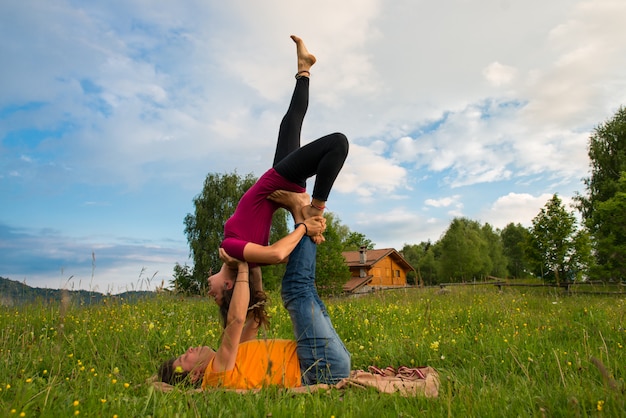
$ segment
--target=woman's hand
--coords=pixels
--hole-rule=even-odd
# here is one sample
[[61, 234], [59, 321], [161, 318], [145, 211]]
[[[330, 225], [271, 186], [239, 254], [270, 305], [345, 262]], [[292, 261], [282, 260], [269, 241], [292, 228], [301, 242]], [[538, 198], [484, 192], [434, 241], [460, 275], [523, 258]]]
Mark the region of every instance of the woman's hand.
[[240, 264], [244, 263], [248, 264], [246, 262], [232, 257], [222, 248], [219, 248], [219, 256], [222, 261], [231, 268], [233, 269], [237, 269], [238, 268]]

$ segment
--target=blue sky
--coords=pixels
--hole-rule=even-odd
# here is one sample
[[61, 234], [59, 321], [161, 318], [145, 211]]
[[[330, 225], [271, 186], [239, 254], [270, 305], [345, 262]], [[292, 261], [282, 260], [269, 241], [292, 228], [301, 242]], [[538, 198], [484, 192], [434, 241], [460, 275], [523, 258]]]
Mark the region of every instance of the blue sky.
[[0, 53], [3, 58], [0, 109], [0, 275], [38, 287], [84, 289], [113, 292], [151, 288], [170, 281], [174, 263], [190, 263], [183, 221], [209, 172], [261, 175], [271, 164], [278, 125], [290, 97], [296, 68], [295, 49], [289, 34], [299, 34], [319, 60], [312, 70], [310, 106], [303, 132], [304, 142], [337, 130], [346, 134], [351, 142], [350, 154], [327, 205], [350, 229], [364, 234], [381, 249], [438, 240], [454, 217], [463, 216], [501, 228], [512, 221], [527, 226], [555, 192], [568, 204], [576, 191], [585, 192], [581, 179], [588, 175], [587, 139], [596, 126], [611, 117], [626, 100], [626, 3], [621, 0], [576, 1], [572, 0], [449, 0], [436, 2], [410, 0], [232, 1], [42, 1], [24, 0], [0, 4]]

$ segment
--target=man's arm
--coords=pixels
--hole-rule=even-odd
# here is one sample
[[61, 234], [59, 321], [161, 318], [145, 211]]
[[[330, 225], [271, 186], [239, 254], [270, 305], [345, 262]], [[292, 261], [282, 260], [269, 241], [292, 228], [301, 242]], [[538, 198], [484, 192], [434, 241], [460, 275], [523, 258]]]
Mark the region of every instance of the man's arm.
[[[234, 368], [239, 344], [240, 343], [247, 314], [248, 306], [250, 300], [249, 279], [249, 272], [248, 263], [244, 261], [239, 261], [237, 274], [232, 297], [227, 315], [226, 324], [222, 341], [216, 353], [213, 363], [213, 371], [220, 372], [231, 370]], [[225, 254], [224, 250], [220, 247], [220, 257]]]
[[[259, 323], [253, 316], [251, 312], [245, 323], [241, 336], [240, 343], [251, 340], [255, 339], [257, 336], [259, 327]], [[254, 291], [258, 290], [262, 291], [263, 288], [262, 283], [262, 277], [261, 268], [257, 266], [250, 269], [250, 288], [254, 290]]]

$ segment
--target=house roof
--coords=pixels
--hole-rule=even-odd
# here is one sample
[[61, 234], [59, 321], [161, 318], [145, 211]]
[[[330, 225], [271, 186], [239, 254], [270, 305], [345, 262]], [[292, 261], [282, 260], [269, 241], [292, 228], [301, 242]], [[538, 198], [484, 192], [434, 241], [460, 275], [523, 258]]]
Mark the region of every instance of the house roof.
[[414, 271], [415, 270], [402, 256], [399, 252], [392, 248], [385, 249], [371, 249], [366, 251], [366, 262], [363, 264], [360, 263], [360, 251], [347, 251], [342, 253], [347, 265], [351, 268], [362, 267], [369, 268], [381, 260], [388, 256], [393, 258], [398, 264], [402, 265], [405, 269]]
[[343, 290], [346, 292], [353, 292], [366, 285], [367, 284], [372, 280], [373, 276], [369, 275], [370, 276], [362, 277], [356, 277], [352, 278], [346, 282], [343, 286]]

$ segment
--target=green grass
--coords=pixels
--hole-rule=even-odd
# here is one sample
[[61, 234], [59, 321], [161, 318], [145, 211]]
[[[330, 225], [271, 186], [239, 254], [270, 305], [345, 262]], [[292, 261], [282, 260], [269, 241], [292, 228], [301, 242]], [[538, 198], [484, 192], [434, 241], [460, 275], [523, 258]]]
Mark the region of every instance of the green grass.
[[[492, 286], [458, 287], [442, 292], [437, 288], [390, 291], [351, 299], [331, 299], [327, 303], [335, 325], [352, 354], [353, 367], [415, 365], [431, 365], [439, 371], [442, 382], [438, 399], [406, 398], [359, 389], [335, 390], [312, 394], [292, 394], [273, 388], [247, 395], [224, 392], [190, 393], [180, 390], [168, 393], [157, 392], [144, 382], [154, 373], [162, 360], [180, 354], [190, 345], [218, 345], [220, 329], [215, 305], [206, 298], [182, 299], [166, 296], [131, 304], [115, 301], [100, 305], [77, 307], [34, 305], [0, 309], [0, 416], [61, 416], [138, 417], [253, 416], [376, 417], [417, 416], [488, 417], [547, 416], [551, 417], [626, 416], [626, 303], [623, 296], [565, 295], [560, 289], [506, 288], [501, 292]], [[291, 325], [277, 294], [272, 294], [272, 327], [266, 332], [269, 337], [292, 338]]]

